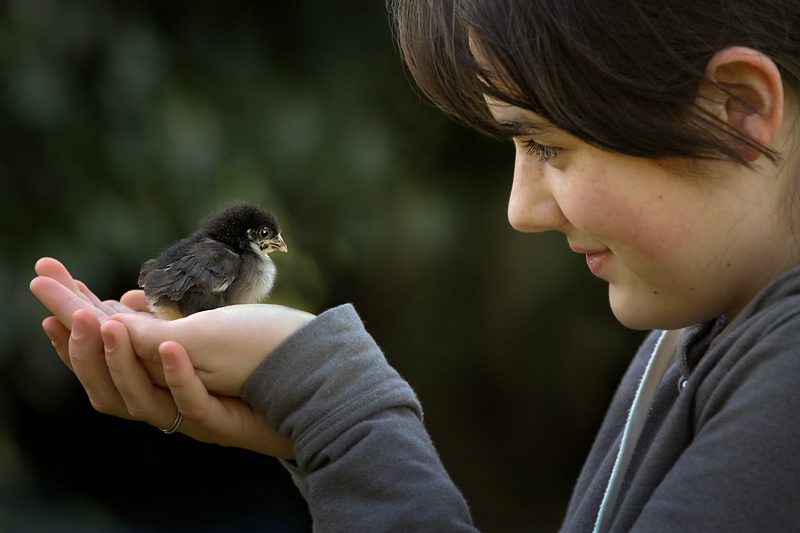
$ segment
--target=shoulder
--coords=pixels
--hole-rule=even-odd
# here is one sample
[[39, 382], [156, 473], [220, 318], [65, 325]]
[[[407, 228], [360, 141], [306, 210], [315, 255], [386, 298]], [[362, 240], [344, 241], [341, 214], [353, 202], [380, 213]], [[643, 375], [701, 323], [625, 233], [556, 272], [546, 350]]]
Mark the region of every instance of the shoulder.
[[790, 295], [770, 304], [754, 314], [733, 321], [712, 345], [708, 355], [713, 355], [725, 368], [731, 370], [740, 365], [750, 366], [756, 363], [764, 363], [778, 364], [779, 361], [792, 366], [800, 363], [800, 357], [797, 356], [800, 349], [800, 295]]
[[682, 520], [688, 523], [700, 523], [719, 531], [793, 530], [800, 519], [800, 484], [796, 483], [800, 476], [800, 421], [797, 417], [800, 399], [800, 297], [788, 296], [740, 320], [734, 320], [700, 359], [686, 386], [681, 392], [665, 426], [670, 428], [672, 437], [661, 435], [661, 441], [675, 459], [667, 477], [656, 492], [640, 521], [654, 524]]
[[800, 268], [785, 273], [761, 291], [729, 325], [720, 335], [715, 344], [725, 344], [745, 349], [756, 347], [765, 341], [774, 342], [783, 340], [796, 339], [800, 336]]
[[[698, 414], [702, 417], [713, 417], [725, 412], [742, 414], [741, 410], [755, 410], [766, 419], [781, 420], [800, 406], [800, 310], [800, 295], [790, 295], [768, 306], [743, 320], [731, 322], [728, 329], [722, 333], [699, 363], [695, 373], [699, 379], [697, 385]], [[787, 430], [800, 436], [800, 423], [792, 423]]]

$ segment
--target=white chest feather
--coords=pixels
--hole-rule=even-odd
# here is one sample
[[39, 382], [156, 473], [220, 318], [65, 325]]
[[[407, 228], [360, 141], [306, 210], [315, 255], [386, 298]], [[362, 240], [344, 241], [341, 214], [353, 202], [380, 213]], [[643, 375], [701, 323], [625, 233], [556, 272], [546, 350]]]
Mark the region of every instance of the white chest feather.
[[248, 254], [244, 259], [240, 274], [228, 289], [227, 299], [229, 304], [244, 304], [259, 303], [268, 297], [273, 287], [276, 275], [276, 268], [272, 260], [265, 254], [260, 253], [256, 255]]

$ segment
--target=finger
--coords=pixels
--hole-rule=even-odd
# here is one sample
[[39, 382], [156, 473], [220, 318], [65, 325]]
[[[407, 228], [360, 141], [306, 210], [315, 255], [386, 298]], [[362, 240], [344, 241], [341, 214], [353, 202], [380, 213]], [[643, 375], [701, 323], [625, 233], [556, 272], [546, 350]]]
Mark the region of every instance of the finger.
[[136, 312], [136, 311], [118, 301], [112, 300], [106, 300], [101, 303], [109, 309], [109, 314], [126, 313], [132, 313]]
[[150, 310], [143, 290], [132, 290], [127, 292], [120, 298], [120, 302], [131, 309], [138, 312], [150, 312]]
[[[218, 399], [220, 404], [234, 421], [233, 428], [238, 441], [234, 445], [255, 451], [262, 454], [284, 459], [295, 459], [292, 440], [280, 434], [271, 427], [265, 417], [238, 398], [221, 397]], [[219, 439], [220, 443], [224, 445], [224, 439]]]
[[35, 270], [39, 276], [46, 277], [53, 279], [78, 296], [91, 304], [93, 299], [99, 301], [80, 281], [74, 279], [63, 264], [56, 260], [51, 258], [42, 258], [35, 264]]
[[111, 316], [109, 321], [120, 322], [127, 329], [126, 333], [137, 356], [144, 360], [161, 364], [161, 359], [159, 353], [159, 344], [173, 337], [181, 331], [174, 329], [173, 322], [159, 319], [152, 315], [144, 313], [122, 313]]
[[69, 339], [68, 350], [69, 365], [75, 373], [85, 390], [94, 409], [102, 413], [131, 419], [125, 404], [110, 375], [106, 361], [103, 341], [100, 331], [100, 324], [94, 315], [87, 310], [77, 310], [71, 320], [73, 326], [72, 333]]
[[39, 276], [54, 280], [83, 300], [98, 308], [103, 313], [107, 315], [113, 314], [122, 310], [103, 303], [83, 282], [74, 279], [63, 265], [55, 259], [49, 258], [42, 258], [35, 264], [35, 269]]
[[151, 382], [150, 377], [133, 350], [126, 328], [120, 322], [108, 321], [101, 327], [106, 350], [105, 356], [110, 376], [126, 407], [127, 412], [133, 419], [145, 421], [159, 428], [166, 428], [171, 426], [175, 420], [177, 408], [169, 391], [155, 385]]
[[80, 295], [81, 296], [107, 315], [115, 314], [118, 310], [100, 300], [84, 283], [79, 280], [75, 280], [75, 284], [78, 286]]
[[289, 459], [294, 458], [294, 454], [291, 441], [271, 428], [265, 418], [239, 399], [227, 397], [217, 397], [210, 394], [196, 373], [188, 354], [183, 346], [176, 342], [168, 341], [159, 346], [166, 380], [175, 403], [185, 420], [183, 432], [199, 440], [218, 443], [224, 446], [237, 446], [259, 451], [268, 455]]
[[173, 341], [167, 341], [160, 345], [159, 350], [166, 383], [178, 408], [187, 420], [202, 420], [206, 418], [212, 398], [196, 374], [188, 355], [182, 345]]
[[79, 288], [71, 275], [63, 264], [52, 258], [46, 257], [38, 260], [35, 266], [35, 270], [38, 275], [56, 280], [70, 290], [76, 293], [79, 293]]
[[168, 388], [165, 379], [163, 369], [161, 362], [150, 361], [139, 358], [140, 363], [146, 371], [152, 382], [162, 388]]
[[30, 290], [62, 323], [68, 329], [72, 330], [72, 315], [77, 311], [83, 309], [88, 310], [99, 320], [105, 320], [108, 316], [88, 301], [55, 279], [49, 277], [41, 276], [32, 280], [30, 284]]
[[68, 347], [70, 332], [56, 317], [51, 316], [43, 319], [42, 326], [51, 343], [62, 361], [72, 370], [72, 366], [69, 356], [69, 347]]

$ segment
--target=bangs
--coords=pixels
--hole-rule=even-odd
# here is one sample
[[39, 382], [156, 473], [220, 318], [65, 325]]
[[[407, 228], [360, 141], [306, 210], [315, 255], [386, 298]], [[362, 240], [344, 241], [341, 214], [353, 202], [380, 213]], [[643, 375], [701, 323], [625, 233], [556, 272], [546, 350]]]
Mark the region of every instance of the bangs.
[[485, 97], [534, 112], [561, 129], [594, 144], [599, 143], [578, 125], [574, 113], [577, 93], [585, 92], [585, 87], [574, 79], [573, 72], [589, 70], [590, 65], [571, 64], [564, 59], [570, 55], [563, 43], [568, 39], [559, 31], [558, 14], [548, 11], [548, 2], [512, 2], [501, 0], [489, 2], [475, 2], [468, 0], [390, 0], [397, 33], [396, 37], [406, 64], [420, 89], [437, 107], [463, 124], [493, 137], [509, 137], [514, 133], [496, 122], [488, 110]]
[[[471, 23], [465, 15], [463, 4], [457, 0], [423, 0], [416, 2], [397, 2], [394, 9], [395, 27], [399, 29], [396, 37], [406, 64], [412, 76], [423, 93], [440, 109], [463, 124], [493, 137], [507, 137], [509, 132], [499, 125], [488, 111], [485, 95], [516, 106], [530, 108], [530, 103], [522, 98], [522, 94], [504, 70], [496, 70], [500, 64], [497, 52], [485, 37], [488, 33]], [[474, 55], [476, 50], [480, 51], [480, 60]]]
[[463, 124], [494, 137], [509, 137], [515, 134], [496, 122], [489, 112], [485, 96], [536, 113], [562, 131], [599, 148], [631, 156], [655, 158], [681, 157], [741, 160], [740, 152], [742, 143], [774, 157], [769, 150], [711, 115], [698, 101], [706, 65], [715, 52], [736, 37], [725, 34], [725, 26], [704, 21], [701, 13], [693, 13], [694, 0], [671, 5], [619, 0], [388, 0], [394, 19], [397, 40], [409, 71], [424, 94], [437, 106]]

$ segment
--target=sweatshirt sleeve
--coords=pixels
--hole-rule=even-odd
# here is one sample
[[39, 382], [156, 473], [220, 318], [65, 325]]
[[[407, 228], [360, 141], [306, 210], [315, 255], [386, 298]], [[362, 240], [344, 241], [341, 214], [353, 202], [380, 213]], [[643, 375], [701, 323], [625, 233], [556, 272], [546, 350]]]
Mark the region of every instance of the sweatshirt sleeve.
[[256, 370], [245, 385], [242, 398], [265, 416], [276, 430], [293, 440], [296, 464], [286, 463], [297, 485], [307, 500], [316, 532], [388, 531], [445, 532], [474, 531], [466, 502], [447, 474], [423, 425], [421, 407], [412, 389], [387, 362], [378, 346], [367, 332], [352, 306], [346, 304], [323, 313], [280, 345]]

